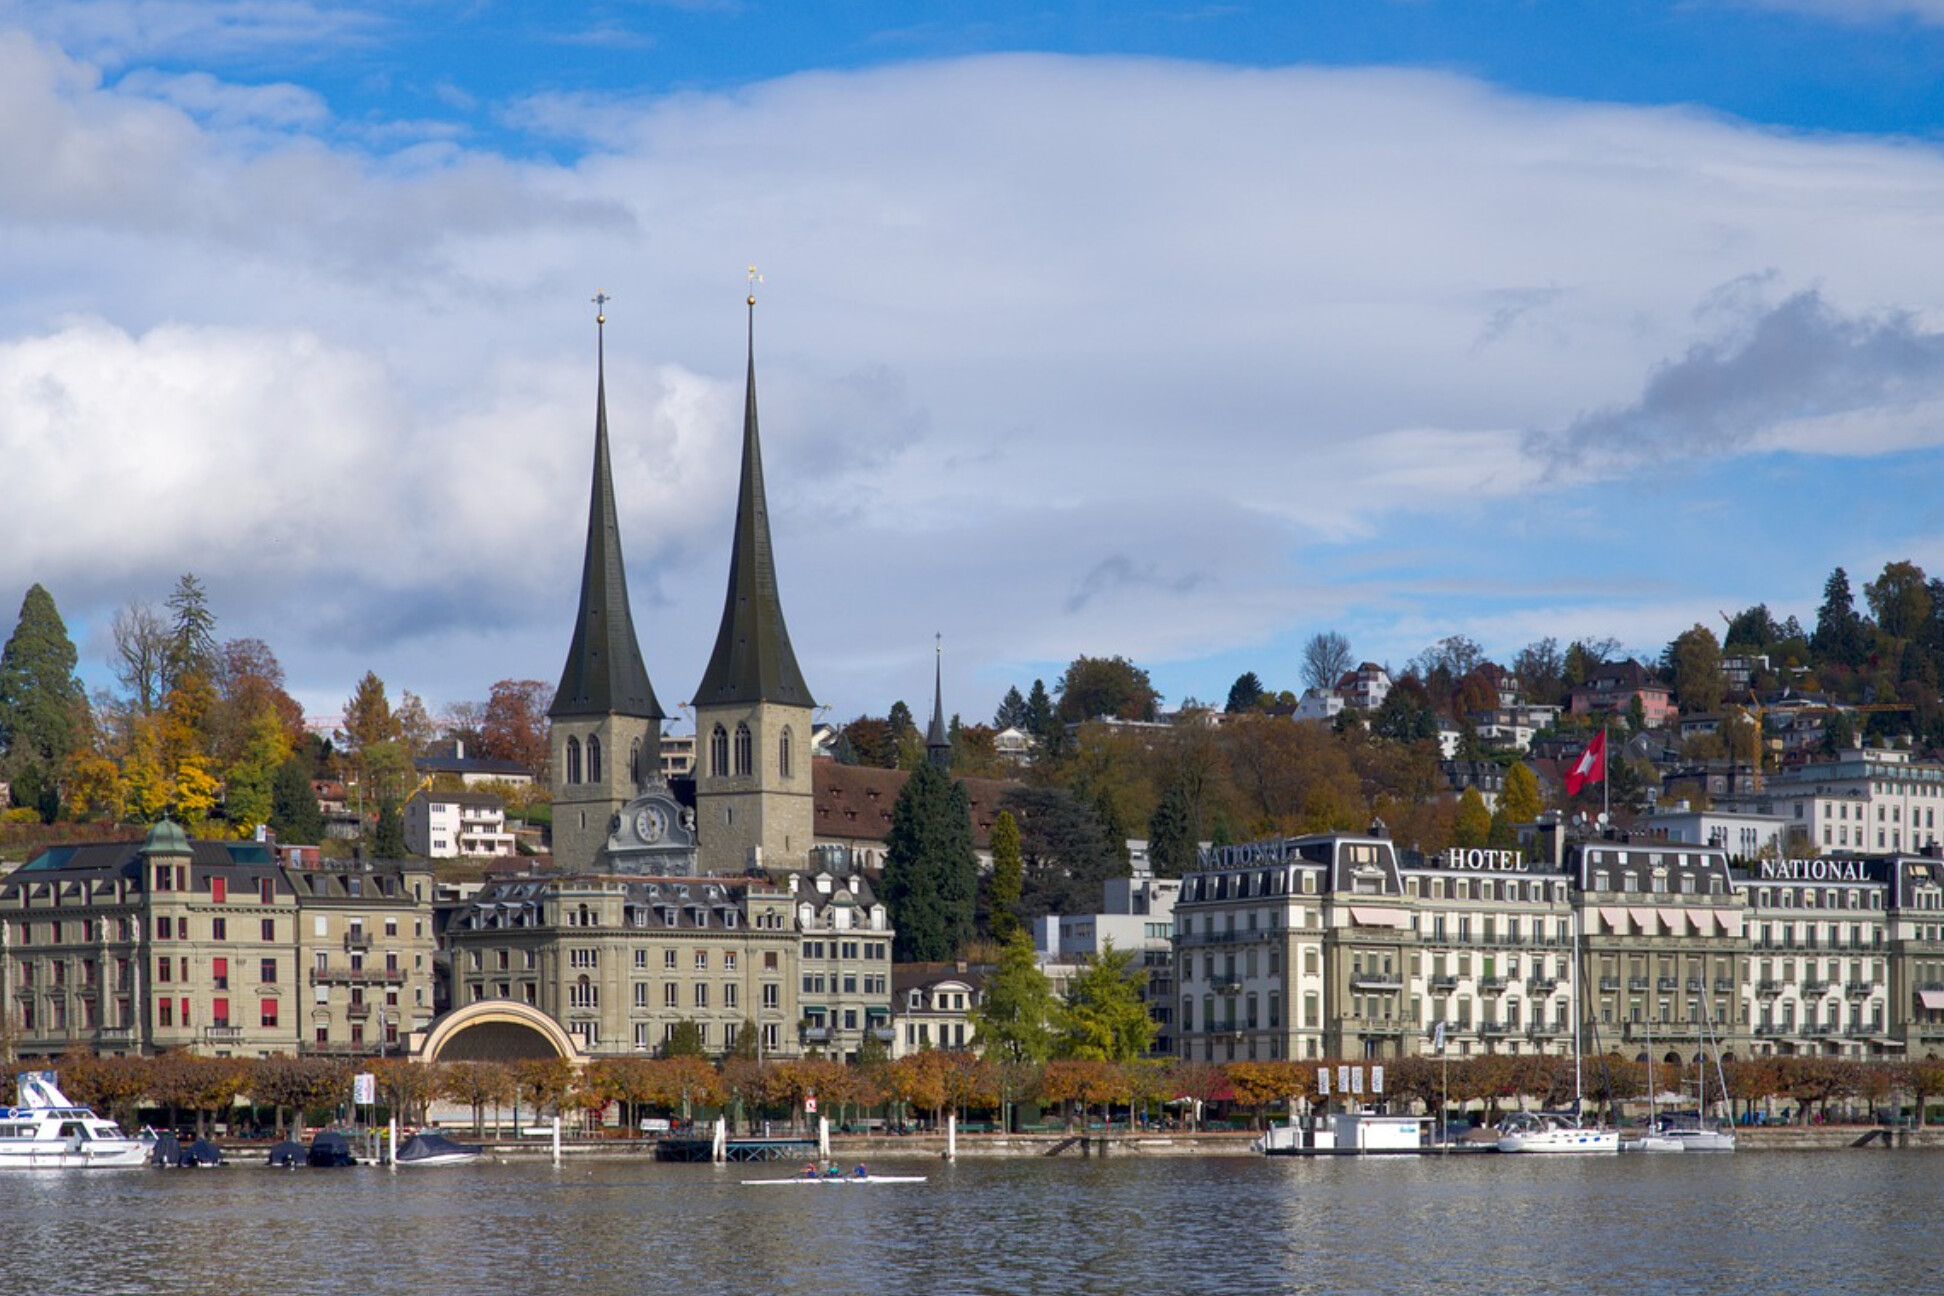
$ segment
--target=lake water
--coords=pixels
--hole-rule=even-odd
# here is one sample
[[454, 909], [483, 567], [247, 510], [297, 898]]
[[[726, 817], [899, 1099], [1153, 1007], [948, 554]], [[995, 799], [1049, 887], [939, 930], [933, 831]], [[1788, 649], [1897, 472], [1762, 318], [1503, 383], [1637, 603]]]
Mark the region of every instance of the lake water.
[[868, 1187], [742, 1187], [741, 1178], [782, 1176], [789, 1166], [660, 1165], [642, 1161], [526, 1162], [392, 1173], [378, 1168], [282, 1171], [240, 1165], [213, 1171], [13, 1172], [0, 1177], [0, 1293], [90, 1296], [97, 1293], [346, 1294], [812, 1293], [935, 1296], [963, 1293], [1582, 1293], [1885, 1294], [1944, 1290], [1944, 1242], [1939, 1226], [1944, 1154], [1882, 1150], [1704, 1156], [1386, 1158], [1315, 1161], [1192, 1157], [879, 1162], [876, 1170], [930, 1175], [927, 1184]]

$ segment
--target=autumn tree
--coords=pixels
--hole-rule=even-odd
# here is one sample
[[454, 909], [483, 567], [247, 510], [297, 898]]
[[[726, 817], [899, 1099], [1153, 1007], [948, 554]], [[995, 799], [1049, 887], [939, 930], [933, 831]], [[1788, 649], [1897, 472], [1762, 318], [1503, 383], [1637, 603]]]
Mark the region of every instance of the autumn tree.
[[1048, 979], [1040, 970], [1032, 939], [1022, 930], [1015, 930], [1001, 949], [996, 967], [987, 979], [985, 995], [970, 1013], [979, 1045], [991, 1056], [1006, 1063], [1039, 1064], [1052, 1055], [1059, 1009]]
[[1152, 686], [1147, 672], [1123, 657], [1097, 658], [1081, 656], [1069, 664], [1058, 687], [1060, 719], [1069, 722], [1079, 722], [1103, 717], [1137, 721], [1153, 721], [1156, 715], [1160, 696]]
[[1684, 712], [1710, 712], [1719, 709], [1726, 691], [1726, 682], [1719, 643], [1710, 629], [1698, 623], [1677, 637], [1668, 647], [1663, 657], [1663, 664], [1672, 674], [1677, 702]]
[[168, 687], [169, 631], [154, 608], [145, 602], [136, 601], [119, 608], [112, 622], [113, 667], [116, 678], [128, 696], [130, 706], [137, 715], [148, 715], [160, 705]]
[[1340, 678], [1353, 667], [1354, 662], [1350, 643], [1346, 637], [1335, 631], [1325, 631], [1313, 635], [1305, 642], [1300, 662], [1300, 676], [1305, 687], [1320, 692], [1327, 692], [1334, 688]]
[[550, 752], [547, 711], [551, 703], [552, 687], [541, 681], [504, 679], [493, 684], [481, 719], [480, 754], [488, 758], [516, 762], [533, 771], [536, 779], [543, 784], [550, 782]]
[[1932, 614], [1931, 593], [1923, 570], [1910, 561], [1894, 561], [1886, 564], [1878, 579], [1865, 585], [1865, 596], [1879, 629], [1885, 635], [1898, 640], [1907, 640], [1920, 636], [1930, 625]]
[[1465, 849], [1483, 848], [1489, 844], [1492, 826], [1492, 815], [1476, 786], [1465, 788], [1460, 797], [1453, 836], [1453, 846]]
[[1509, 821], [1515, 824], [1536, 822], [1544, 807], [1536, 773], [1522, 761], [1513, 763], [1506, 773], [1505, 786], [1500, 795], [1500, 805]]
[[1076, 974], [1069, 978], [1057, 1049], [1064, 1057], [1097, 1058], [1119, 1063], [1129, 1062], [1147, 1050], [1157, 1029], [1141, 997], [1147, 979], [1145, 970], [1135, 965], [1136, 951], [1117, 951], [1109, 941], [1097, 955], [1089, 956]]

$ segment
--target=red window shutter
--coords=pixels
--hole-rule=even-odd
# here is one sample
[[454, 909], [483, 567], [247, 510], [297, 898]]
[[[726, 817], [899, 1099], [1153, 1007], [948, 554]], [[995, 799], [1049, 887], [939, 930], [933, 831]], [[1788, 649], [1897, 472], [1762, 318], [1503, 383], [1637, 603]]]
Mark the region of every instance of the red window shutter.
[[220, 877], [212, 877], [210, 881], [211, 891], [211, 899], [213, 903], [225, 903], [227, 896], [227, 879]]

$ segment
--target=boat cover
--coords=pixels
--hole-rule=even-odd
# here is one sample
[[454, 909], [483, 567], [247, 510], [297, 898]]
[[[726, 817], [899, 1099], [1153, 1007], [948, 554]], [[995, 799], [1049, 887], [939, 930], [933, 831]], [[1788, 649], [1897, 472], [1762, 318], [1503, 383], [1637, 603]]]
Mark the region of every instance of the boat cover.
[[356, 1160], [351, 1151], [349, 1142], [343, 1134], [332, 1131], [323, 1131], [315, 1136], [308, 1153], [308, 1164], [313, 1167], [336, 1167], [357, 1165]]
[[399, 1148], [395, 1159], [400, 1163], [427, 1160], [439, 1157], [466, 1156], [477, 1156], [482, 1153], [479, 1147], [459, 1143], [435, 1132], [422, 1132], [415, 1135]]
[[306, 1151], [301, 1144], [289, 1139], [276, 1144], [270, 1149], [268, 1162], [271, 1166], [284, 1167], [291, 1167], [308, 1164], [308, 1157]]

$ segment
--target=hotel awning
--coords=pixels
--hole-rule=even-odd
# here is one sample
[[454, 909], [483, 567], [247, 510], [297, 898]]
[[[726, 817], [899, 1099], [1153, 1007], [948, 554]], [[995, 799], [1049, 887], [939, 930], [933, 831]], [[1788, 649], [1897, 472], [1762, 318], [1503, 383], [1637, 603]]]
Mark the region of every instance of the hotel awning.
[[1599, 911], [1609, 933], [1626, 935], [1628, 920], [1627, 910], [1622, 907], [1610, 907], [1602, 906]]
[[1685, 936], [1690, 932], [1688, 911], [1679, 909], [1660, 910], [1661, 917], [1667, 922], [1668, 934], [1676, 936]]
[[1653, 935], [1658, 934], [1658, 913], [1655, 909], [1647, 907], [1630, 907], [1629, 911], [1635, 923], [1640, 925], [1642, 935]]
[[1944, 1010], [1944, 990], [1919, 989], [1916, 994], [1921, 1006], [1926, 1009], [1933, 1010]]
[[1398, 909], [1383, 907], [1351, 906], [1349, 911], [1353, 924], [1361, 926], [1404, 928], [1409, 927], [1409, 916], [1403, 911]]

